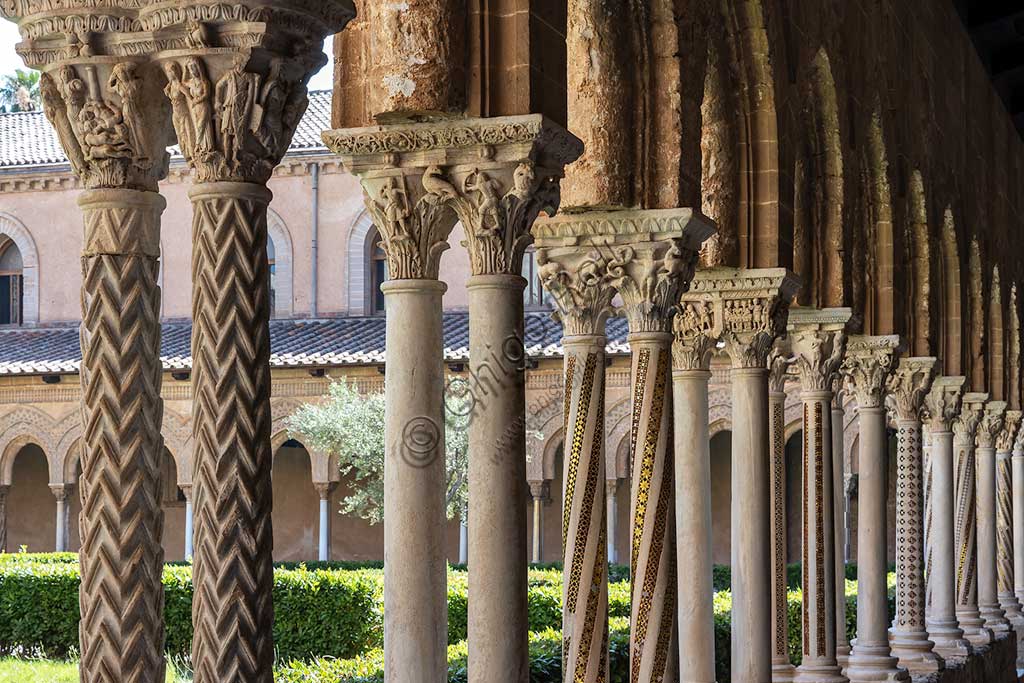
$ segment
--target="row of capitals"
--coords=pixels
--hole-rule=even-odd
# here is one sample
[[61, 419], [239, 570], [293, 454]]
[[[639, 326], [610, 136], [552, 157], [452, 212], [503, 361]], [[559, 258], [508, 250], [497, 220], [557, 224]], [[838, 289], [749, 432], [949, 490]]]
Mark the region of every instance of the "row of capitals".
[[223, 181], [266, 182], [285, 153], [307, 105], [307, 80], [327, 62], [322, 50], [323, 38], [341, 30], [355, 14], [351, 0], [284, 0], [272, 4], [255, 0], [227, 3], [120, 0], [2, 0], [0, 14], [18, 23], [23, 40], [16, 48], [28, 66], [43, 70], [40, 87], [44, 112], [55, 129], [72, 167], [87, 188], [153, 189], [168, 174], [168, 147], [177, 143], [201, 182]]

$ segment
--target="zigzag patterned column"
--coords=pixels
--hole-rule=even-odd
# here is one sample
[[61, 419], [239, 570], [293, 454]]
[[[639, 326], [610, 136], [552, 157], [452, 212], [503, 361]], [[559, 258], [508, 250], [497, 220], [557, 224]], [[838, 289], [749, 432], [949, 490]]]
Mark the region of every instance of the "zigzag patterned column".
[[796, 361], [787, 353], [782, 351], [778, 342], [768, 357], [769, 381], [769, 402], [770, 483], [772, 494], [770, 501], [771, 513], [772, 615], [772, 682], [779, 683], [792, 680], [796, 670], [791, 662], [788, 650], [789, 633], [788, 605], [786, 512], [785, 415], [787, 369]]
[[157, 285], [160, 215], [166, 202], [154, 192], [109, 189], [88, 191], [78, 199], [85, 218], [85, 246], [82, 259], [83, 271], [81, 343], [83, 355], [81, 368], [83, 433], [81, 488], [81, 680], [109, 683], [132, 682], [162, 683], [165, 669], [162, 574], [164, 557], [161, 542], [163, 519], [161, 504], [162, 417], [160, 343], [160, 292]]
[[937, 359], [930, 357], [910, 357], [901, 359], [897, 368], [889, 378], [887, 387], [890, 400], [890, 414], [897, 427], [896, 534], [897, 562], [896, 613], [890, 633], [891, 653], [898, 658], [900, 665], [912, 673], [929, 673], [943, 668], [943, 659], [934, 653], [934, 644], [928, 637], [925, 620], [926, 585], [924, 575], [924, 514], [921, 436], [921, 412], [924, 400], [931, 386]]
[[964, 395], [959, 416], [953, 425], [955, 467], [955, 516], [956, 614], [960, 627], [972, 645], [982, 645], [992, 641], [992, 632], [985, 627], [978, 606], [977, 581], [976, 504], [976, 466], [975, 439], [988, 394], [971, 392]]
[[997, 488], [997, 584], [1000, 607], [1004, 610], [1006, 617], [1017, 631], [1024, 626], [1024, 615], [1021, 604], [1014, 591], [1015, 560], [1014, 555], [1014, 523], [1013, 478], [1011, 461], [1013, 445], [1022, 421], [1022, 411], [1012, 410], [1006, 412], [1004, 427], [997, 440], [996, 466]]

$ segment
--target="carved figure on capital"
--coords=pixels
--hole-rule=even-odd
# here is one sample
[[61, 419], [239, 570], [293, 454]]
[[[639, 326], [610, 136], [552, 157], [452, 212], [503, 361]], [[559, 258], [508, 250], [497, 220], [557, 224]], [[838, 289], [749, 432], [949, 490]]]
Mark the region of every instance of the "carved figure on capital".
[[897, 367], [887, 380], [887, 403], [893, 420], [910, 421], [920, 421], [925, 398], [930, 389], [938, 361], [932, 357], [908, 357], [900, 360]]
[[940, 376], [935, 378], [928, 393], [925, 398], [922, 413], [922, 418], [929, 426], [931, 432], [949, 432], [960, 413], [963, 390], [966, 384], [966, 378], [962, 376]]
[[677, 313], [673, 320], [674, 341], [673, 346], [673, 369], [678, 370], [708, 370], [711, 358], [716, 350], [721, 329], [716, 328], [709, 305], [698, 301], [684, 301], [680, 305]]
[[1007, 410], [1004, 415], [1004, 419], [1003, 428], [1000, 432], [996, 440], [996, 448], [997, 452], [1012, 452], [1013, 446], [1022, 422], [1022, 415], [1021, 411], [1013, 410]]
[[1004, 427], [1007, 404], [1003, 401], [989, 401], [986, 405], [977, 428], [976, 439], [976, 445], [980, 448], [994, 448]]
[[798, 363], [798, 359], [780, 342], [776, 342], [768, 356], [767, 364], [768, 368], [769, 390], [774, 393], [783, 393], [787, 382], [792, 376], [789, 371], [792, 366]]
[[566, 336], [604, 334], [604, 322], [613, 311], [612, 302], [615, 295], [613, 264], [598, 250], [539, 248], [537, 252], [540, 279], [545, 289], [551, 293], [557, 308], [557, 316], [562, 322]]

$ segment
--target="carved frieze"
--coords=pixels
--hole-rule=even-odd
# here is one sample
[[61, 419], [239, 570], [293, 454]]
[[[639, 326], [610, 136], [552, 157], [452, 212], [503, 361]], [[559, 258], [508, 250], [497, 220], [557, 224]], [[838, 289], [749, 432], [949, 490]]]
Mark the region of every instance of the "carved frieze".
[[846, 386], [854, 395], [860, 408], [879, 408], [883, 406], [887, 378], [894, 368], [901, 349], [901, 342], [899, 336], [866, 336], [856, 335], [849, 338], [847, 344], [846, 357], [841, 366]]
[[976, 445], [980, 448], [994, 448], [998, 438], [1003, 429], [1007, 405], [1006, 401], [990, 401], [986, 404], [977, 428], [976, 439]]
[[922, 416], [932, 432], [949, 432], [961, 409], [961, 400], [967, 377], [959, 376], [939, 376], [933, 380], [931, 388], [926, 396]]
[[925, 398], [930, 389], [938, 361], [935, 357], [907, 357], [900, 359], [898, 366], [887, 379], [887, 404], [894, 421], [920, 421]]

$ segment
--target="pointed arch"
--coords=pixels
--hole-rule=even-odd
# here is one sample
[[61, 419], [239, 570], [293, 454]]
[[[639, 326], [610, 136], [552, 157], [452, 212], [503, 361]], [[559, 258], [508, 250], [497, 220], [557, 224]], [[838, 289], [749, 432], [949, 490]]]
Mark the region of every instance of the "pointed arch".
[[371, 312], [371, 291], [372, 275], [368, 266], [372, 245], [372, 238], [377, 232], [369, 213], [364, 209], [357, 217], [349, 231], [347, 250], [348, 266], [348, 311], [350, 315], [365, 315]]
[[941, 266], [939, 270], [941, 281], [939, 289], [941, 304], [940, 344], [939, 348], [942, 362], [944, 375], [959, 375], [965, 372], [963, 360], [963, 342], [966, 337], [962, 320], [962, 297], [960, 260], [956, 229], [952, 209], [947, 207], [943, 214], [940, 244]]
[[735, 121], [736, 108], [730, 87], [731, 79], [721, 47], [709, 40], [701, 114], [701, 198], [702, 212], [716, 222], [718, 232], [704, 243], [701, 252], [701, 262], [704, 267], [737, 266], [737, 197], [738, 193], [737, 136]]
[[992, 269], [990, 288], [988, 299], [988, 335], [987, 356], [988, 389], [993, 400], [1006, 400], [1005, 349], [1004, 322], [1002, 287], [998, 265], [994, 265]]
[[933, 352], [931, 345], [931, 256], [930, 235], [928, 225], [926, 200], [923, 179], [920, 171], [914, 170], [911, 175], [908, 191], [908, 220], [906, 241], [908, 254], [909, 280], [911, 295], [910, 304], [904, 311], [906, 329], [910, 336], [910, 346], [915, 356], [930, 356]]
[[976, 236], [971, 237], [968, 266], [970, 279], [969, 286], [969, 332], [971, 380], [973, 390], [983, 392], [988, 391], [985, 350], [988, 340], [983, 293], [981, 256], [980, 247]]
[[0, 212], [0, 234], [9, 237], [20, 253], [22, 264], [22, 324], [27, 325], [35, 325], [40, 322], [39, 303], [39, 258], [37, 248], [30, 232], [22, 222], [10, 214]]
[[798, 300], [800, 304], [818, 307], [841, 306], [848, 302], [847, 293], [850, 268], [845, 267], [846, 257], [844, 227], [843, 149], [841, 140], [839, 115], [834, 78], [827, 53], [822, 47], [815, 55], [803, 84], [803, 123], [806, 134], [802, 136], [803, 147], [798, 151], [794, 174], [794, 268], [803, 281]]
[[895, 249], [888, 156], [885, 145], [880, 106], [876, 103], [868, 130], [865, 159], [862, 170], [863, 201], [859, 211], [863, 226], [863, 250], [865, 257], [864, 318], [865, 332], [869, 334], [893, 334], [896, 330], [895, 259]]
[[1009, 300], [1007, 308], [1008, 319], [1007, 352], [1008, 398], [1010, 409], [1019, 410], [1021, 406], [1021, 343], [1020, 336], [1021, 328], [1020, 311], [1017, 290], [1017, 283], [1013, 282], [1010, 287]]

